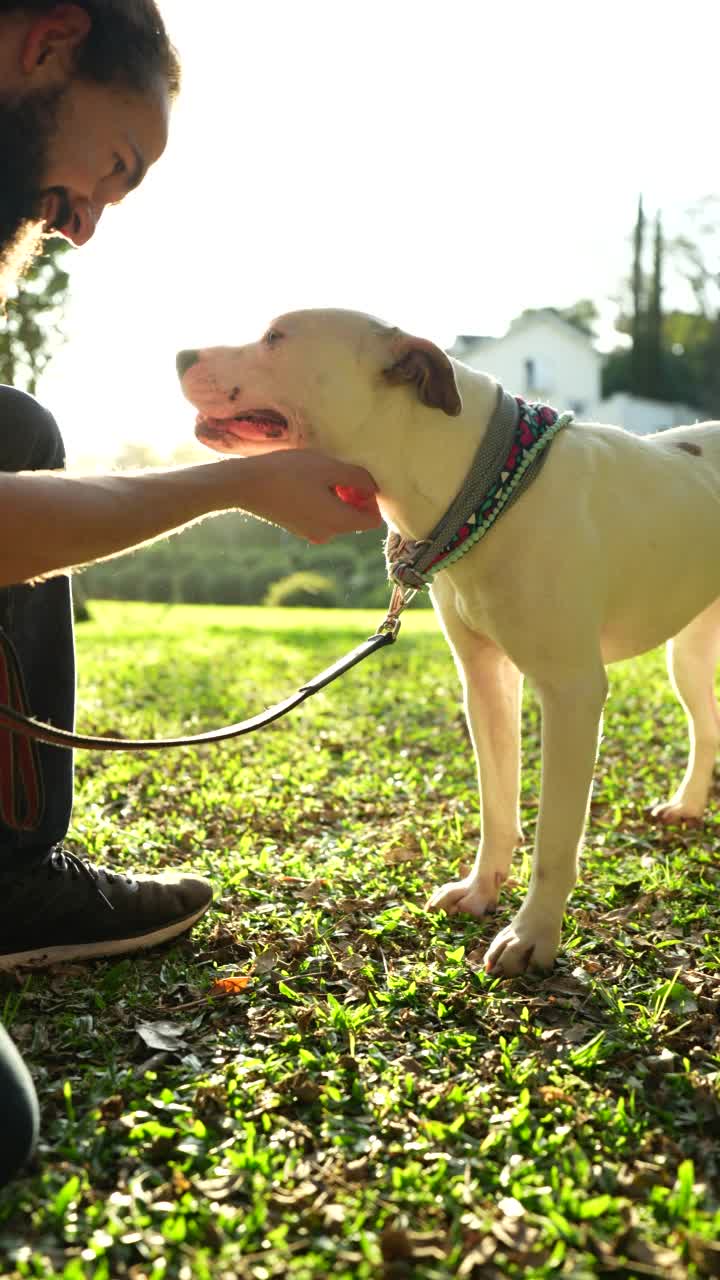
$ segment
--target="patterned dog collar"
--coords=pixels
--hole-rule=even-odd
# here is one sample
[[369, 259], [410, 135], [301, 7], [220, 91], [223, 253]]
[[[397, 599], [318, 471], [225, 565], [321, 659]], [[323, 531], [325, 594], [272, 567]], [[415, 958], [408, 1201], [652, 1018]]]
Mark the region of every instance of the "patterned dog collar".
[[496, 409], [462, 489], [427, 539], [410, 541], [391, 531], [384, 546], [389, 579], [401, 586], [415, 589], [430, 585], [435, 574], [456, 561], [489, 532], [497, 519], [517, 498], [538, 474], [546, 458], [548, 447], [558, 432], [573, 420], [572, 412], [560, 414], [550, 406], [527, 402], [519, 397], [512, 397], [499, 388]]

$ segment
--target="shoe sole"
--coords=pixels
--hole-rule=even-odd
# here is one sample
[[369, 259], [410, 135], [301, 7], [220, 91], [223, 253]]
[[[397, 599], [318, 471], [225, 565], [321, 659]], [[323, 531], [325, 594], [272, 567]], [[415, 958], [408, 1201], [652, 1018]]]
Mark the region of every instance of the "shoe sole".
[[207, 911], [212, 903], [208, 903], [192, 915], [138, 937], [113, 939], [91, 943], [58, 946], [0, 955], [0, 971], [23, 966], [42, 968], [58, 963], [128, 954], [158, 946], [188, 931]]

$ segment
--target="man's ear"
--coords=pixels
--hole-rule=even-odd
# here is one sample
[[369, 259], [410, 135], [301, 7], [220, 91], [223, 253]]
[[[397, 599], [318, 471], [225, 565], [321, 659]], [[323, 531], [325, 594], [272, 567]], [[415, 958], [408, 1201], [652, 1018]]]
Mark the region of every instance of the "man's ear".
[[70, 3], [59, 5], [37, 18], [30, 24], [22, 49], [21, 61], [23, 73], [34, 78], [36, 82], [45, 81], [48, 85], [64, 81], [71, 74], [77, 49], [89, 33], [92, 23], [90, 15], [78, 5]]
[[456, 381], [453, 366], [449, 358], [443, 350], [428, 340], [402, 334], [393, 344], [393, 363], [383, 369], [383, 376], [390, 384], [411, 383], [416, 384], [418, 397], [425, 406], [441, 409], [450, 416], [458, 416], [462, 411], [462, 402]]

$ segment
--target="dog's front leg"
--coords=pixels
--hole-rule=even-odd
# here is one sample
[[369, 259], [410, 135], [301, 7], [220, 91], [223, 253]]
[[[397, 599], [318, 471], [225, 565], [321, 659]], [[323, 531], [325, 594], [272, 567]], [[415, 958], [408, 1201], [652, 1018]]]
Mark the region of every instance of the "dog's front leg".
[[499, 891], [508, 874], [513, 852], [522, 839], [519, 812], [520, 758], [520, 713], [522, 677], [515, 665], [494, 645], [473, 635], [457, 618], [448, 618], [446, 611], [443, 620], [454, 653], [465, 691], [465, 710], [477, 761], [481, 815], [481, 840], [473, 868], [464, 878], [444, 884], [435, 891], [428, 902], [428, 910], [445, 910], [448, 914], [465, 913], [480, 916], [496, 905]]
[[540, 809], [531, 877], [527, 898], [512, 923], [497, 935], [486, 954], [486, 969], [494, 974], [517, 975], [529, 966], [550, 967], [558, 951], [564, 907], [576, 880], [578, 852], [587, 816], [594, 764], [596, 758], [607, 686], [606, 672], [599, 660], [585, 671], [559, 683], [537, 684], [542, 710], [542, 779]]

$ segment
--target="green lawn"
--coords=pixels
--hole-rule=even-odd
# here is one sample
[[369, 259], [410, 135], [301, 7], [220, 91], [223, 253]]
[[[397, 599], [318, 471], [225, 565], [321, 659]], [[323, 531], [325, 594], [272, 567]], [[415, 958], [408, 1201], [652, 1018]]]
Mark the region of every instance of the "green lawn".
[[[566, 922], [564, 950], [551, 976], [492, 981], [481, 971], [482, 950], [520, 902], [529, 867], [526, 854], [495, 918], [479, 922], [426, 915], [426, 893], [472, 857], [478, 833], [477, 793], [453, 664], [430, 614], [413, 613], [394, 648], [375, 657], [268, 731], [219, 747], [140, 756], [80, 754], [73, 848], [121, 867], [193, 866], [217, 886], [217, 906], [188, 941], [142, 957], [6, 978], [0, 1011], [32, 1067], [43, 1109], [42, 1145], [34, 1169], [0, 1198], [0, 1275], [7, 1276], [205, 1280], [346, 1277], [674, 1277], [720, 1275], [718, 1176], [720, 1153], [720, 988], [718, 808], [701, 831], [658, 832], [642, 816], [684, 768], [685, 724], [666, 683], [661, 653], [614, 669], [581, 880]], [[243, 717], [284, 695], [367, 635], [380, 615], [104, 604], [79, 632], [81, 728], [143, 735], [194, 730]], [[538, 796], [538, 715], [526, 699], [523, 819], [531, 836]], [[248, 979], [234, 995], [211, 995], [215, 980]]]

